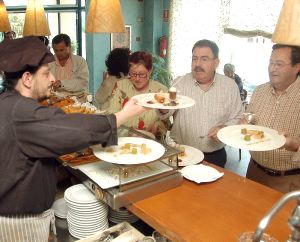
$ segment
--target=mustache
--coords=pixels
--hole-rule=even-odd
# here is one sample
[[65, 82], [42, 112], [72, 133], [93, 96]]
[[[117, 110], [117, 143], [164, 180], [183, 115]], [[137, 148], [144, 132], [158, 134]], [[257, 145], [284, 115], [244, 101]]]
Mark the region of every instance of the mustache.
[[199, 66], [197, 66], [192, 70], [198, 72], [200, 72], [198, 71], [205, 72], [203, 68]]

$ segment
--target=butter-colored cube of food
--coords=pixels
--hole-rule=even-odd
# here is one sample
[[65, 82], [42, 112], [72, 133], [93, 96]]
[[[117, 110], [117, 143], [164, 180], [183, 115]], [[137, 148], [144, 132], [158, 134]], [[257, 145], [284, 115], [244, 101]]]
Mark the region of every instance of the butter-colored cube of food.
[[251, 139], [251, 135], [245, 135], [244, 138], [245, 141], [250, 141]]
[[132, 148], [131, 153], [133, 154], [137, 154], [137, 148]]
[[130, 149], [131, 148], [131, 144], [130, 143], [126, 143], [120, 148], [123, 149]]
[[261, 138], [264, 138], [264, 131], [259, 131], [259, 134]]
[[247, 134], [247, 129], [246, 128], [242, 128], [241, 131], [242, 134]]
[[147, 144], [142, 144], [141, 147], [141, 153], [145, 155], [149, 153], [151, 153], [151, 148], [149, 148], [145, 145]]

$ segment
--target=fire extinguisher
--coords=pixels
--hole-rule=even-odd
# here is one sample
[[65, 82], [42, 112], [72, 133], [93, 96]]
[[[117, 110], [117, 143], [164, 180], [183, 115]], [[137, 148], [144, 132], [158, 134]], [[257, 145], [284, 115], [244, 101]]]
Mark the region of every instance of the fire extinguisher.
[[163, 36], [159, 38], [159, 51], [160, 55], [162, 58], [166, 58], [167, 54], [167, 37], [165, 36]]

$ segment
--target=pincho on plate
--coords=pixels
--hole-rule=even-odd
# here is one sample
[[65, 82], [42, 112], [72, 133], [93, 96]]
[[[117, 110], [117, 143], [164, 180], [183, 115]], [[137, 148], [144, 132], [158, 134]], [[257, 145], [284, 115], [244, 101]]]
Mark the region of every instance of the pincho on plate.
[[228, 145], [236, 148], [243, 149], [251, 151], [264, 151], [273, 150], [281, 147], [285, 144], [286, 140], [284, 136], [279, 134], [276, 130], [266, 127], [255, 125], [231, 125], [233, 126], [228, 126], [224, 128], [220, 129], [217, 135], [220, 141]]
[[150, 93], [140, 94], [133, 97], [131, 98], [135, 100], [136, 100], [139, 105], [150, 108], [161, 109], [178, 109], [187, 108], [192, 106], [196, 103], [195, 102], [194, 100], [186, 96], [180, 95], [178, 95], [175, 88], [174, 87], [170, 89], [168, 93], [159, 92], [161, 93]]

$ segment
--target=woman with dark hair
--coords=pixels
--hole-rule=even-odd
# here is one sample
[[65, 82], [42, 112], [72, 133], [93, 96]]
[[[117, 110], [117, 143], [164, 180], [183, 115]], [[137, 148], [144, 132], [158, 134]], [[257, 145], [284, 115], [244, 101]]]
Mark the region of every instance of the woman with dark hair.
[[129, 63], [128, 63], [130, 52], [129, 48], [116, 48], [111, 51], [107, 57], [105, 62], [107, 69], [107, 74], [99, 88], [96, 93], [96, 102], [100, 109], [106, 109], [109, 107], [109, 103], [111, 99], [114, 94], [117, 87], [119, 81], [123, 79], [128, 75], [129, 67]]
[[[142, 51], [138, 51], [131, 54], [129, 58], [129, 79], [125, 79], [120, 82], [119, 83], [117, 88], [115, 94], [111, 100], [110, 105], [108, 111], [112, 113], [118, 110], [121, 110], [125, 103], [131, 98], [136, 95], [146, 93], [156, 93], [160, 91], [167, 92], [168, 88], [156, 81], [150, 79], [151, 74], [152, 70], [152, 54]], [[154, 134], [158, 138], [162, 138], [165, 134], [167, 130], [166, 125], [160, 118], [155, 110], [151, 109], [146, 113], [139, 116], [133, 118], [125, 124], [129, 127], [150, 132]]]

